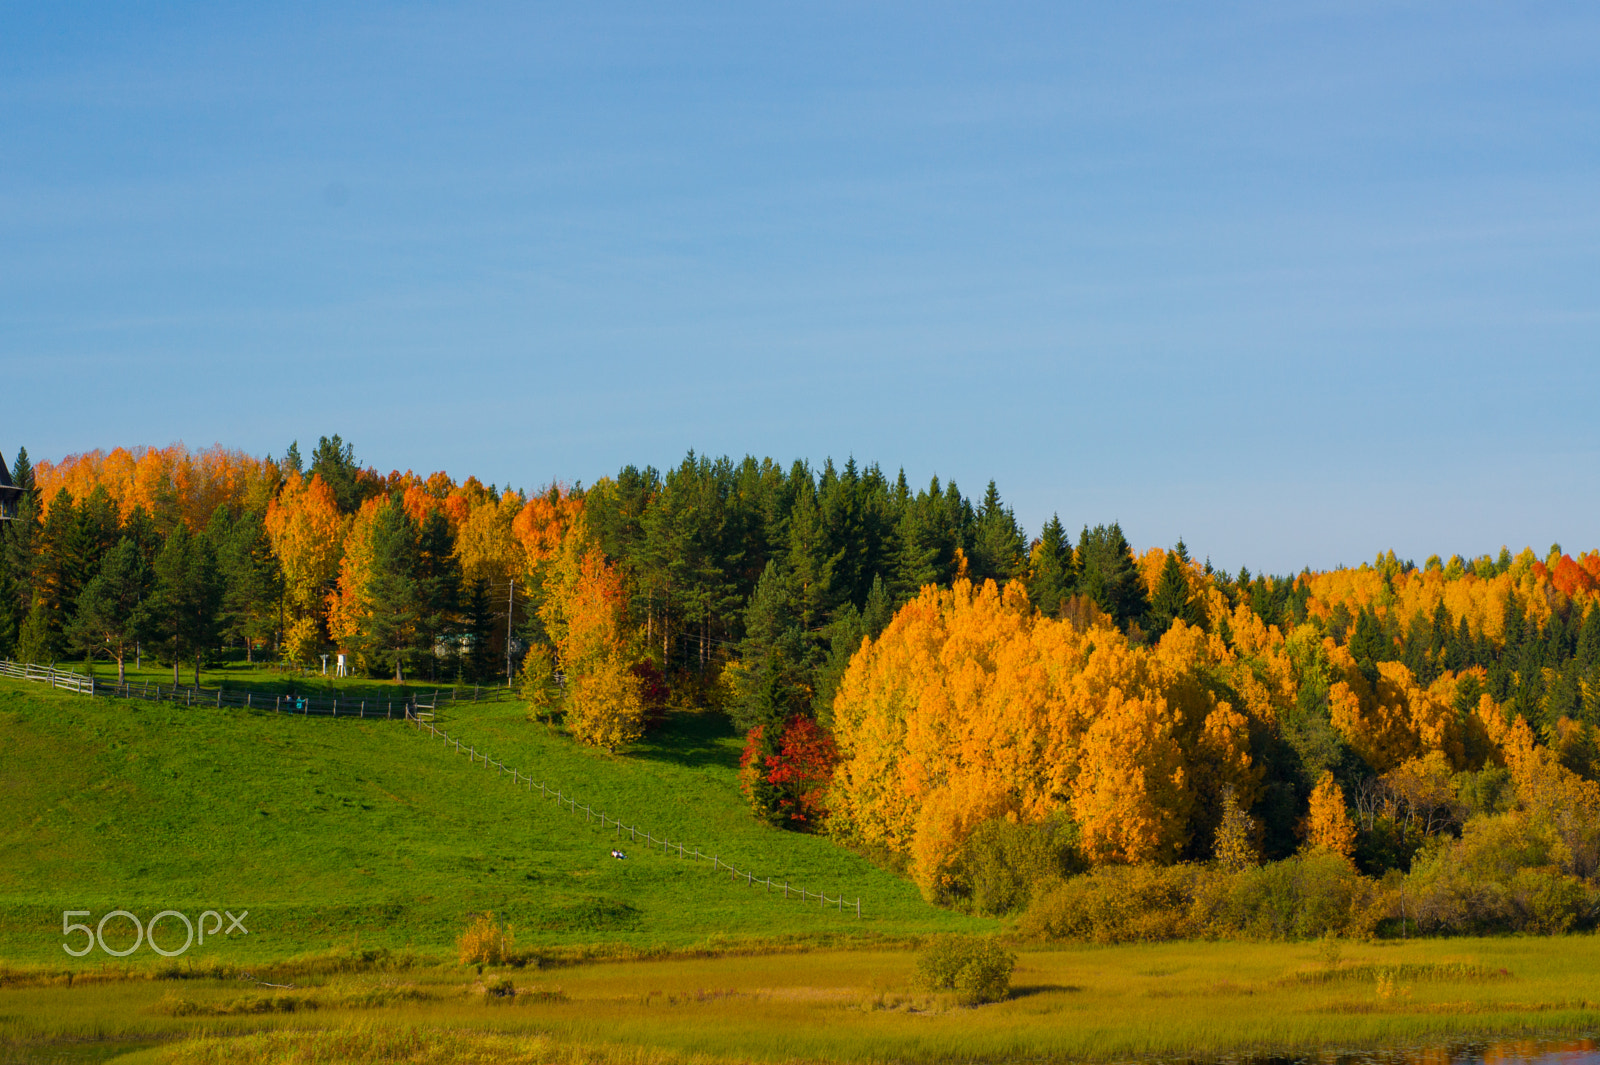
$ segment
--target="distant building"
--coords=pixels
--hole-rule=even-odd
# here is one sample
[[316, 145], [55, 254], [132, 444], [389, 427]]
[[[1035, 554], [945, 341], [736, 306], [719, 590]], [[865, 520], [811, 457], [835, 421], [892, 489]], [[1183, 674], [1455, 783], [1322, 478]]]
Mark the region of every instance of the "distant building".
[[15, 484], [2, 454], [0, 454], [0, 520], [12, 520], [16, 515], [17, 508], [24, 491]]

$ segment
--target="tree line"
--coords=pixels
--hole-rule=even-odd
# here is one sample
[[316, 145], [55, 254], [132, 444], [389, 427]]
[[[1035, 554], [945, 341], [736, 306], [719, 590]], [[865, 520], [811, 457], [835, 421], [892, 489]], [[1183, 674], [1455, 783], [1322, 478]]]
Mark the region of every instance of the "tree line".
[[1386, 553], [1362, 566], [1286, 575], [1219, 572], [1178, 544], [1135, 552], [1116, 522], [1069, 527], [1056, 516], [1030, 537], [991, 482], [977, 499], [934, 477], [920, 489], [876, 466], [688, 456], [668, 471], [630, 466], [588, 487], [552, 485], [529, 494], [438, 474], [376, 473], [335, 435], [303, 462], [295, 445], [280, 459], [172, 449], [86, 454], [34, 470], [22, 454], [14, 466], [25, 496], [0, 550], [0, 650], [43, 661], [68, 652], [119, 660], [134, 645], [178, 666], [233, 652], [303, 662], [338, 648], [371, 676], [517, 680], [534, 718], [585, 741], [622, 751], [673, 703], [721, 711], [746, 740], [740, 778], [755, 815], [779, 824], [825, 831], [901, 865], [938, 901], [995, 912], [1070, 898], [1047, 885], [1124, 866], [1268, 868], [1319, 849], [1374, 882], [1427, 864], [1488, 837], [1548, 859], [1554, 881], [1518, 873], [1575, 921], [1600, 843], [1558, 810], [1590, 811], [1600, 758], [1600, 552], [1432, 557], [1419, 566]]

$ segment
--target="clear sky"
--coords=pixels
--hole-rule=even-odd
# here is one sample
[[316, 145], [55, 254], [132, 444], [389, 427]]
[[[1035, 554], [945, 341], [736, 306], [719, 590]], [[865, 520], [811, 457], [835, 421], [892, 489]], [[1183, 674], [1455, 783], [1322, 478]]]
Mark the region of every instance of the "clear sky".
[[1359, 562], [1390, 546], [1403, 556], [1600, 545], [1596, 407], [1600, 386], [1600, 8], [1593, 4], [1450, 3], [1154, 4], [180, 4], [0, 5], [0, 452], [48, 458], [116, 444], [219, 443], [261, 454], [340, 432], [365, 463], [534, 487], [555, 479], [590, 482], [626, 463], [672, 465], [688, 451], [876, 461], [921, 483], [935, 473], [978, 495], [991, 477], [1032, 533], [1055, 511], [1070, 526], [1118, 519], [1138, 547], [1184, 539], [1198, 556], [1278, 572]]

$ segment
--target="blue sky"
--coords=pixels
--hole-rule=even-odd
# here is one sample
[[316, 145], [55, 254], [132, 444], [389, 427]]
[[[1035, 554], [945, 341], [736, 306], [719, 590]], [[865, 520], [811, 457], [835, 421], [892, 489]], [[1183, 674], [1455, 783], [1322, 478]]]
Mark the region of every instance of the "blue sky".
[[220, 443], [263, 454], [338, 431], [367, 463], [523, 485], [595, 479], [626, 463], [672, 465], [687, 451], [877, 461], [923, 484], [935, 472], [977, 495], [991, 476], [1032, 532], [1055, 511], [1071, 526], [1118, 519], [1138, 546], [1185, 541], [1220, 564], [1281, 571], [1359, 562], [1390, 546], [1405, 558], [1533, 545], [1597, 546], [1596, 409], [1600, 370], [1600, 9], [1583, 4], [936, 5], [23, 5], [0, 2], [0, 388], [14, 396], [0, 422], [0, 451], [46, 457], [119, 444]]

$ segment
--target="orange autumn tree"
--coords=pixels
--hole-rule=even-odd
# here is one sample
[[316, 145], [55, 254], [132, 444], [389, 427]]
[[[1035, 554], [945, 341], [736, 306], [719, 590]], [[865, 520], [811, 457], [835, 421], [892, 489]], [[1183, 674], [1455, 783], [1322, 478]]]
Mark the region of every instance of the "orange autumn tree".
[[181, 520], [192, 532], [203, 529], [218, 506], [227, 506], [234, 514], [248, 510], [262, 514], [278, 485], [279, 471], [274, 463], [217, 445], [196, 452], [180, 443], [163, 448], [116, 448], [108, 453], [98, 450], [67, 456], [56, 464], [43, 459], [35, 466], [35, 478], [45, 510], [60, 488], [67, 487], [75, 499], [87, 499], [97, 487], [103, 487], [118, 506], [123, 521], [140, 506], [165, 529]]
[[542, 581], [542, 570], [559, 552], [569, 530], [583, 512], [583, 500], [562, 486], [551, 486], [548, 490], [529, 499], [512, 520], [511, 533], [522, 549], [525, 570], [530, 579]]
[[1356, 839], [1356, 827], [1348, 812], [1343, 791], [1330, 772], [1324, 772], [1312, 792], [1306, 826], [1306, 843], [1308, 847], [1326, 849], [1347, 858], [1353, 855]]
[[285, 634], [285, 652], [291, 660], [307, 662], [322, 644], [328, 595], [335, 587], [349, 521], [340, 513], [332, 490], [314, 473], [309, 479], [293, 472], [267, 510], [266, 526], [284, 576], [286, 600], [290, 615]]
[[330, 637], [338, 647], [354, 652], [353, 665], [365, 670], [371, 666], [362, 649], [362, 636], [367, 629], [372, 609], [367, 590], [372, 574], [373, 550], [372, 533], [378, 511], [389, 504], [389, 497], [379, 496], [365, 500], [357, 513], [350, 517], [343, 541], [343, 551], [336, 586], [327, 596], [327, 626]]
[[1237, 666], [1222, 643], [1178, 621], [1156, 649], [1133, 645], [1113, 627], [1045, 618], [1032, 609], [1021, 586], [957, 581], [951, 589], [928, 587], [898, 613], [877, 641], [866, 640], [849, 664], [833, 708], [841, 761], [829, 800], [836, 830], [905, 854], [920, 885], [932, 896], [940, 895], [960, 847], [979, 823], [1001, 817], [1034, 824], [1062, 808], [1078, 823], [1082, 850], [1098, 862], [1172, 861], [1190, 844], [1200, 826], [1209, 840], [1228, 788], [1247, 806], [1259, 782], [1248, 751], [1248, 717], [1214, 692], [1201, 674]]
[[568, 530], [546, 576], [540, 618], [556, 649], [555, 663], [565, 677], [560, 700], [569, 732], [582, 742], [611, 752], [638, 739], [644, 732], [645, 708], [635, 665], [640, 655], [626, 623], [626, 599], [621, 575], [607, 563], [601, 551], [587, 543], [587, 532], [580, 518]]

